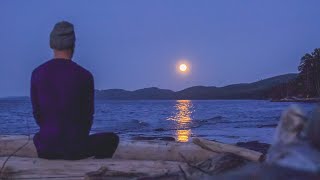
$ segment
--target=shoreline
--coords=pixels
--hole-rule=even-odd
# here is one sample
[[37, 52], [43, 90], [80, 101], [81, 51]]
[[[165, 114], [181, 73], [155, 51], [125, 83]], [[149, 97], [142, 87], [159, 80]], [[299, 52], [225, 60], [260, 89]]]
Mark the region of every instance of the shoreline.
[[274, 99], [271, 100], [271, 102], [292, 102], [307, 103], [320, 103], [320, 98], [300, 98], [290, 97], [290, 98]]

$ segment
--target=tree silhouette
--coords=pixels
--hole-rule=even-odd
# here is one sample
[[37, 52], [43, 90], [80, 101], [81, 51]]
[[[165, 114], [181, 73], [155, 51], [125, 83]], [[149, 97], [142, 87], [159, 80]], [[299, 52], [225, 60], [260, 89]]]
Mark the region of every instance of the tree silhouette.
[[297, 83], [302, 83], [304, 89], [302, 93], [307, 97], [319, 97], [320, 95], [320, 48], [316, 48], [311, 54], [308, 53], [304, 55], [301, 59], [300, 64], [298, 68], [299, 72], [299, 75], [297, 79]]
[[307, 53], [301, 57], [299, 66], [298, 67], [299, 73], [296, 79], [283, 84], [272, 87], [268, 93], [268, 96], [273, 99], [280, 99], [285, 98], [296, 97], [305, 98], [320, 97], [320, 48], [316, 48], [312, 53]]

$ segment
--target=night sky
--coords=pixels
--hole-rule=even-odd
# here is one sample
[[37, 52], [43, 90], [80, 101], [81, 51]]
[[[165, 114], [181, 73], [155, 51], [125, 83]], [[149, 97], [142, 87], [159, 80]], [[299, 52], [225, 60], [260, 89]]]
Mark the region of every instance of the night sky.
[[[281, 1], [277, 0], [260, 1], [252, 0], [225, 0], [221, 1], [205, 0], [105, 0], [98, 1], [84, 0], [65, 1], [61, 0], [48, 1], [42, 0], [0, 0], [0, 7], [0, 97], [29, 95], [30, 77], [32, 70], [39, 65], [52, 58], [52, 51], [49, 47], [49, 34], [55, 23], [59, 21], [66, 20], [74, 24], [77, 38], [74, 61], [91, 71], [95, 78], [95, 89], [121, 88], [131, 90], [153, 86], [166, 89], [179, 90], [195, 85], [216, 86], [222, 86], [234, 83], [253, 82], [264, 78], [287, 73], [296, 72], [301, 56], [320, 46], [320, 1], [288, 0]], [[182, 61], [187, 63], [191, 70], [186, 73], [177, 73], [177, 64]]]

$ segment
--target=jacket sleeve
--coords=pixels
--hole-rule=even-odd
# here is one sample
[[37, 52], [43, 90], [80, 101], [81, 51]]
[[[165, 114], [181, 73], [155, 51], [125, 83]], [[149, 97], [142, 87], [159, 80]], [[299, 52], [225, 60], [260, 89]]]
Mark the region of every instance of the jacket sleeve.
[[88, 105], [88, 114], [89, 124], [89, 128], [90, 130], [93, 123], [94, 113], [94, 80], [92, 75], [90, 75], [88, 87], [88, 94], [87, 98], [88, 97], [87, 101]]
[[31, 100], [33, 111], [33, 115], [36, 122], [40, 127], [41, 122], [40, 121], [40, 110], [38, 100], [37, 93], [36, 82], [36, 78], [34, 72], [33, 72], [31, 77], [31, 81], [30, 94]]

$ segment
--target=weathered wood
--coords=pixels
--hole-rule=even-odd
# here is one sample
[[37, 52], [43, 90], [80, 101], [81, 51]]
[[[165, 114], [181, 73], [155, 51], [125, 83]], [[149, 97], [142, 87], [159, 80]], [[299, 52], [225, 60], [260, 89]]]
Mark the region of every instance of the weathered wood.
[[[192, 143], [167, 142], [163, 141], [121, 141], [116, 151], [113, 158], [116, 159], [121, 159], [144, 160], [156, 160], [175, 161], [179, 161], [183, 162], [186, 160], [181, 157], [181, 153], [185, 157], [188, 162], [197, 162], [205, 160], [218, 154], [204, 149]], [[16, 153], [15, 152], [15, 156], [26, 157], [37, 157], [36, 150], [33, 143], [32, 138], [28, 142], [28, 136], [0, 136], [0, 156], [8, 156], [11, 154], [17, 149], [22, 146], [27, 142], [28, 144], [23, 148]]]
[[[5, 167], [5, 171], [0, 176], [9, 178], [48, 179], [60, 178], [69, 179], [85, 179], [89, 180], [98, 179], [130, 179], [135, 178], [150, 179], [178, 179], [203, 177], [206, 173], [214, 174], [232, 169], [243, 164], [243, 160], [224, 152], [231, 151], [229, 146], [233, 146], [220, 143], [220, 148], [215, 147], [215, 152], [212, 152], [212, 142], [207, 140], [199, 139], [201, 147], [192, 143], [184, 143], [157, 141], [129, 141], [120, 143], [120, 145], [112, 159], [102, 159], [102, 160], [90, 158], [76, 161], [58, 160], [48, 160], [36, 158], [35, 148], [32, 141], [25, 136], [0, 136], [0, 157], [0, 164], [4, 163], [5, 159], [17, 149], [26, 144], [27, 145], [10, 158]], [[240, 155], [234, 151], [232, 154]], [[26, 157], [17, 157], [19, 156], [28, 156]]]
[[0, 138], [0, 156], [9, 156], [19, 148], [23, 146], [25, 146], [17, 152], [16, 151], [15, 156], [30, 157], [37, 157], [37, 155], [35, 147], [33, 143], [32, 137], [30, 137], [22, 135], [1, 135]]
[[232, 169], [238, 168], [246, 164], [246, 160], [243, 158], [239, 156], [229, 153], [222, 153], [217, 156], [201, 162], [196, 164], [197, 169], [199, 169], [199, 168], [203, 171], [207, 172], [209, 174], [218, 174], [226, 172]]
[[[139, 160], [93, 159], [89, 159], [73, 161], [61, 160], [48, 160], [36, 158], [12, 157], [7, 163], [3, 172], [0, 177], [0, 179], [4, 178], [19, 179], [50, 179], [58, 178], [71, 179], [84, 179], [85, 177], [94, 177], [95, 173], [105, 173], [110, 175], [110, 177], [123, 179], [128, 178], [151, 176], [159, 176], [161, 175], [178, 173], [181, 167], [183, 168], [187, 168], [186, 164], [182, 162], [166, 161], [153, 161]], [[6, 157], [0, 157], [0, 165], [5, 161]], [[93, 178], [86, 178], [91, 179]]]
[[211, 141], [200, 138], [193, 138], [193, 143], [194, 143], [207, 150], [208, 150], [219, 153], [229, 153], [237, 155], [242, 157], [248, 160], [257, 162], [262, 160], [263, 158], [263, 154], [259, 152], [243, 148], [234, 145], [219, 143], [220, 142]]
[[[0, 173], [0, 179], [4, 178], [19, 179], [17, 178], [38, 179], [52, 179], [56, 178], [73, 179], [99, 180], [120, 179], [158, 179], [156, 180], [165, 179], [200, 179], [206, 175], [210, 175], [219, 174], [242, 166], [245, 162], [244, 158], [228, 153], [220, 153], [218, 156], [199, 163], [193, 164], [181, 162], [167, 161], [126, 160], [106, 159], [88, 159], [75, 161], [59, 160], [48, 160], [36, 158], [11, 157], [7, 163], [2, 173]], [[0, 165], [4, 162], [6, 157], [2, 157], [0, 160]]]

